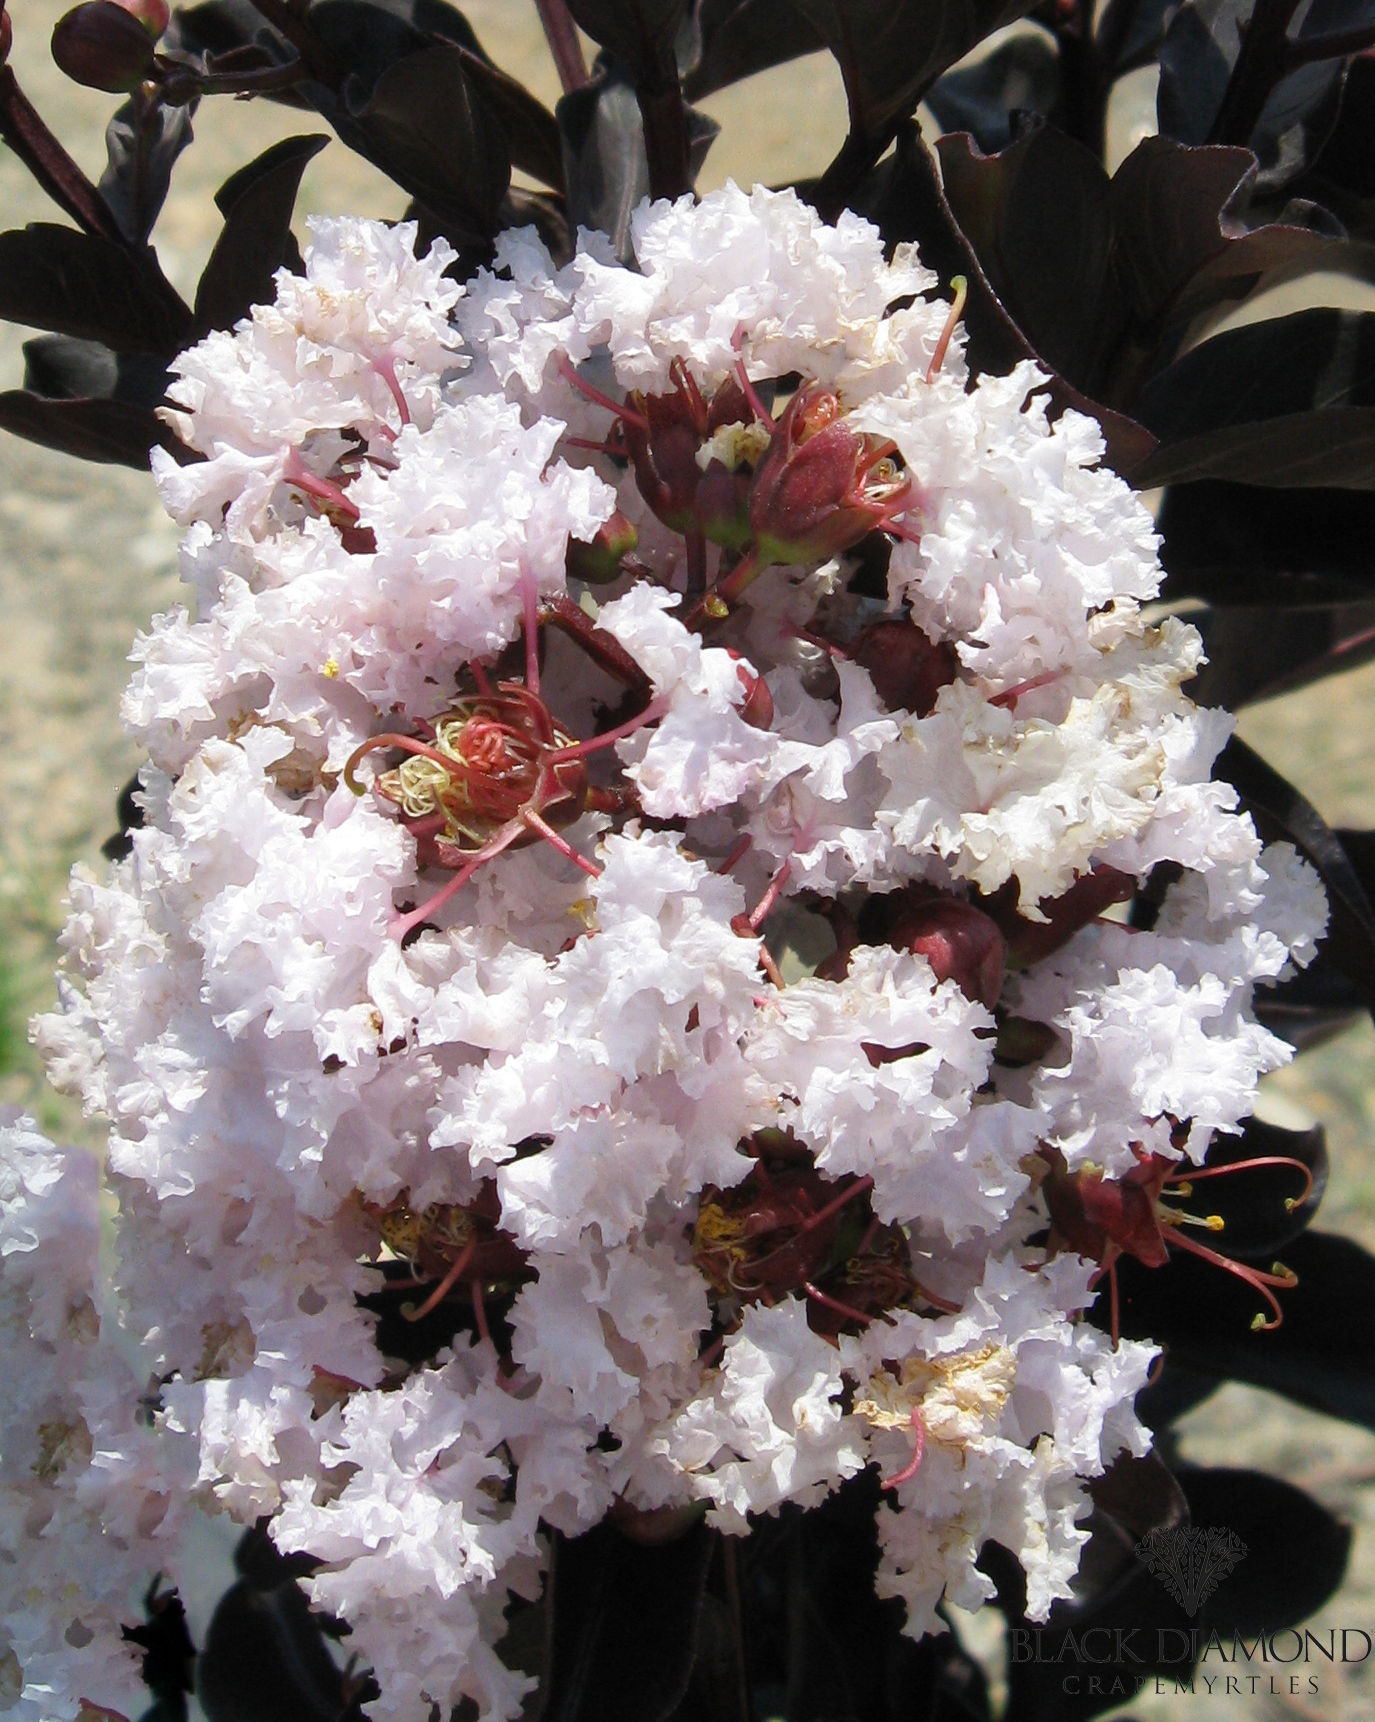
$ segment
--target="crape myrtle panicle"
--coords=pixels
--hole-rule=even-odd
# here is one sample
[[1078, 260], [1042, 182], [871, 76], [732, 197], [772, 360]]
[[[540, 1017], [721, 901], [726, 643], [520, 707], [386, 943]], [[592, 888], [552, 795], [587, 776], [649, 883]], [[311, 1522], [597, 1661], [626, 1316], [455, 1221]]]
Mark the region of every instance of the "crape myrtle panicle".
[[[13, 1600], [17, 1716], [69, 1722], [84, 1701], [124, 1708], [135, 1656], [100, 1585], [110, 1484], [129, 1562], [178, 1580], [172, 1505], [189, 1493], [313, 1559], [311, 1598], [346, 1622], [381, 1691], [368, 1713], [410, 1721], [469, 1699], [481, 1717], [515, 1717], [531, 1682], [497, 1654], [510, 1598], [538, 1596], [550, 1530], [576, 1535], [608, 1516], [694, 1509], [730, 1535], [786, 1502], [811, 1505], [868, 1466], [885, 1480], [877, 1585], [924, 1635], [942, 1597], [972, 1608], [992, 1594], [976, 1557], [991, 1538], [1023, 1562], [1033, 1620], [1069, 1591], [1084, 1540], [1088, 1480], [1149, 1441], [1132, 1408], [1155, 1352], [1080, 1320], [1113, 1253], [1163, 1254], [1165, 1185], [1251, 1112], [1258, 1077], [1288, 1055], [1251, 1013], [1252, 992], [1311, 956], [1326, 915], [1317, 879], [1287, 846], [1264, 848], [1210, 768], [1230, 725], [1182, 692], [1201, 655], [1191, 627], [1142, 615], [1161, 578], [1150, 516], [1102, 461], [1098, 427], [1072, 412], [1051, 421], [1037, 368], [971, 377], [954, 309], [920, 259], [848, 213], [828, 227], [791, 194], [727, 189], [636, 212], [631, 270], [593, 233], [560, 268], [530, 229], [503, 234], [492, 266], [459, 287], [444, 242], [417, 258], [413, 226], [317, 220], [303, 276], [279, 275], [276, 301], [180, 357], [170, 417], [201, 463], [154, 458], [193, 599], [141, 637], [123, 717], [148, 754], [131, 853], [106, 876], [75, 875], [62, 1006], [39, 1030], [51, 1075], [111, 1120], [115, 1291], [158, 1389], [141, 1423], [99, 1349], [30, 1418], [86, 1431], [36, 1474], [7, 1478], [78, 1588]], [[5, 1190], [6, 1222], [29, 1250], [61, 1250], [39, 1187], [71, 1162], [25, 1134], [38, 1174]], [[401, 1322], [446, 1338], [418, 1360], [393, 1354], [375, 1312], [385, 1280]], [[1177, 876], [1148, 931], [1113, 911], [1162, 862]], [[61, 1273], [49, 1268], [6, 1293], [36, 1334]], [[38, 1647], [77, 1624], [106, 1660], [65, 1667]]]

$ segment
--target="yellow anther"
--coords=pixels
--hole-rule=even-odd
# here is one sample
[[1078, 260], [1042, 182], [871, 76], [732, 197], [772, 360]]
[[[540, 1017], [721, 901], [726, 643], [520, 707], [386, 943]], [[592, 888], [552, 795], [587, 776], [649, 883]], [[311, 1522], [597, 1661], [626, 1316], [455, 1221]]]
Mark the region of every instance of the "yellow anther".
[[706, 614], [713, 620], [723, 620], [730, 614], [729, 605], [719, 595], [709, 594], [703, 601], [703, 608]]
[[322, 675], [329, 679], [336, 679], [341, 671], [337, 660], [332, 656], [326, 660], [321, 669]]

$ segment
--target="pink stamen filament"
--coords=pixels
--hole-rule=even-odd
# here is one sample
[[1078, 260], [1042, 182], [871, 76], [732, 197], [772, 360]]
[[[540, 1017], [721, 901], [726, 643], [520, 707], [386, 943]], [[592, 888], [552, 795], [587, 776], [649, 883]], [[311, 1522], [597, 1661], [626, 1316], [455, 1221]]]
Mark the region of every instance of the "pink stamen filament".
[[745, 330], [743, 324], [738, 326], [732, 338], [732, 345], [737, 354], [736, 374], [747, 403], [757, 419], [762, 423], [771, 427], [777, 426], [772, 414], [762, 401], [749, 377], [741, 354]]
[[405, 396], [396, 374], [394, 358], [389, 355], [374, 362], [374, 370], [381, 376], [398, 408], [401, 426], [404, 428], [412, 422]]
[[467, 1267], [476, 1246], [475, 1236], [467, 1244], [446, 1272], [442, 1280], [422, 1304], [415, 1308], [402, 1310], [403, 1318], [411, 1322], [418, 1322], [433, 1311], [442, 1302], [458, 1281]]
[[932, 384], [942, 368], [944, 359], [968, 296], [968, 280], [962, 276], [953, 276], [951, 282], [954, 294], [942, 331], [926, 374], [925, 380], [928, 385]]
[[1041, 687], [1049, 685], [1060, 679], [1064, 673], [1063, 669], [1043, 673], [991, 697], [988, 703], [994, 706], [1013, 709], [1021, 697]]
[[598, 734], [584, 741], [579, 741], [552, 751], [545, 756], [547, 765], [554, 766], [578, 760], [595, 751], [611, 745], [650, 723], [658, 721], [667, 712], [670, 702], [668, 696], [658, 696], [642, 712], [609, 730]]
[[560, 355], [557, 362], [557, 369], [567, 382], [592, 403], [604, 408], [622, 421], [631, 423], [647, 435], [650, 428], [647, 418], [623, 401], [618, 403], [581, 377], [566, 356]]
[[355, 523], [360, 517], [360, 509], [339, 486], [312, 473], [304, 465], [297, 450], [292, 448], [283, 469], [283, 479], [289, 486], [329, 504]]
[[1257, 1322], [1257, 1331], [1273, 1331], [1282, 1324], [1283, 1311], [1271, 1288], [1288, 1289], [1297, 1284], [1297, 1277], [1288, 1271], [1268, 1273], [1235, 1261], [1202, 1244], [1180, 1231], [1173, 1230], [1170, 1240], [1187, 1251], [1232, 1274], [1252, 1287], [1273, 1310], [1273, 1320]]
[[525, 808], [519, 817], [525, 825], [547, 841], [562, 855], [593, 879], [601, 878], [601, 870], [595, 863], [584, 857], [538, 814], [533, 809]]
[[881, 1487], [886, 1488], [896, 1488], [909, 1481], [915, 1476], [921, 1465], [923, 1459], [926, 1440], [926, 1433], [919, 1407], [913, 1407], [910, 1419], [914, 1442], [914, 1450], [912, 1459], [901, 1471], [889, 1477], [881, 1479]]
[[761, 924], [776, 905], [791, 872], [791, 859], [784, 861], [757, 905], [747, 918], [750, 928], [757, 932]]
[[[802, 1290], [807, 1298], [840, 1315], [845, 1319], [857, 1322], [866, 1327], [876, 1318], [835, 1298], [824, 1292], [810, 1280], [802, 1282]], [[884, 1319], [891, 1324], [892, 1320], [885, 1312]]]
[[753, 844], [753, 837], [747, 833], [740, 837], [727, 856], [714, 870], [719, 874], [729, 874], [749, 851]]
[[474, 1316], [480, 1339], [488, 1344], [492, 1343], [492, 1337], [486, 1313], [482, 1283], [479, 1279], [475, 1278], [470, 1283], [470, 1293], [472, 1301]]

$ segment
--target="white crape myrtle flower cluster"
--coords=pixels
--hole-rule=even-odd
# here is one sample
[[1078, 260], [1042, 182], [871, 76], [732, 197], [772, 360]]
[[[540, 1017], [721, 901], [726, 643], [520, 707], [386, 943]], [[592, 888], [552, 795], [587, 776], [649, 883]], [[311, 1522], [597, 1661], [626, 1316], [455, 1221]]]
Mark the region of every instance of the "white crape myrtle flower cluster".
[[[886, 1478], [878, 1582], [924, 1634], [942, 1596], [973, 1607], [991, 1594], [975, 1558], [991, 1538], [1022, 1559], [1033, 1616], [1067, 1593], [1085, 1537], [1086, 1482], [1149, 1441], [1131, 1408], [1154, 1353], [1082, 1322], [1097, 1264], [1054, 1245], [1040, 1183], [1052, 1149], [1065, 1174], [1124, 1175], [1149, 1155], [1196, 1157], [1251, 1110], [1257, 1077], [1287, 1055], [1249, 1012], [1252, 990], [1310, 956], [1325, 917], [1319, 885], [1290, 849], [1265, 850], [1209, 769], [1229, 726], [1180, 692], [1200, 659], [1189, 627], [1142, 617], [1161, 579], [1149, 515], [1101, 461], [1097, 426], [1071, 413], [1050, 423], [1035, 367], [973, 379], [934, 275], [854, 216], [827, 227], [792, 195], [733, 189], [636, 213], [632, 270], [594, 234], [559, 268], [531, 230], [503, 235], [491, 269], [458, 286], [443, 242], [416, 259], [412, 227], [316, 221], [304, 277], [280, 276], [277, 301], [180, 358], [172, 422], [204, 461], [157, 468], [195, 599], [140, 639], [124, 717], [149, 754], [131, 853], [104, 878], [74, 877], [62, 1009], [39, 1028], [52, 1077], [110, 1119], [117, 1300], [160, 1385], [150, 1430], [134, 1423], [130, 1393], [62, 1361], [78, 1337], [47, 1291], [26, 1320], [62, 1380], [20, 1423], [87, 1429], [81, 1457], [16, 1464], [19, 1491], [70, 1490], [48, 1533], [72, 1573], [95, 1574], [129, 1502], [152, 1503], [147, 1442], [186, 1492], [318, 1560], [310, 1595], [345, 1620], [382, 1690], [370, 1713], [409, 1720], [471, 1698], [484, 1718], [514, 1716], [531, 1682], [496, 1653], [510, 1599], [538, 1597], [549, 1535], [694, 1506], [732, 1535], [783, 1503], [814, 1504], [869, 1465]], [[10, 1670], [33, 1714], [57, 1722], [106, 1697], [11, 1625]], [[1164, 862], [1173, 880], [1151, 931], [1059, 908], [1096, 880], [1137, 882]], [[74, 1162], [23, 1133], [14, 1222], [65, 1262], [63, 1237], [24, 1217]], [[446, 1339], [399, 1357], [375, 1324], [384, 1273], [391, 1331]], [[972, 946], [903, 931], [914, 918], [976, 931]], [[82, 1629], [109, 1637], [114, 1566]], [[177, 1578], [174, 1548], [145, 1562]]]

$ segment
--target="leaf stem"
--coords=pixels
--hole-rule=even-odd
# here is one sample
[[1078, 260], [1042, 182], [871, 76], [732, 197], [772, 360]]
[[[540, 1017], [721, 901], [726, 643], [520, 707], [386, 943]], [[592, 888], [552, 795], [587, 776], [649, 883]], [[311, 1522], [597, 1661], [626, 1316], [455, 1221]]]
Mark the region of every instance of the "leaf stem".
[[558, 73], [563, 91], [567, 94], [583, 87], [589, 80], [580, 38], [575, 24], [564, 0], [536, 0], [537, 12]]
[[129, 243], [105, 200], [66, 151], [22, 91], [9, 65], [0, 67], [0, 135], [48, 195], [86, 232], [97, 234], [127, 248]]

